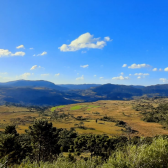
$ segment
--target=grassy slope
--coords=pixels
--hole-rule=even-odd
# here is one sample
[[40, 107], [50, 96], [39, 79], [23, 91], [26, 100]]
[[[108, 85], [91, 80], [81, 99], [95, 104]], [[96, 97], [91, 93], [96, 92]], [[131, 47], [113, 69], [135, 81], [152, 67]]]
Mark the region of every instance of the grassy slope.
[[[132, 107], [135, 103], [135, 101], [112, 101], [108, 100], [106, 101], [99, 101], [91, 103], [81, 103], [70, 105], [62, 106], [58, 106], [46, 111], [45, 114], [49, 116], [41, 116], [38, 112], [34, 111], [35, 112], [29, 112], [29, 110], [25, 108], [17, 107], [12, 107], [0, 106], [0, 130], [4, 130], [4, 127], [8, 124], [12, 122], [10, 119], [20, 118], [20, 120], [23, 120], [25, 124], [24, 125], [21, 121], [17, 128], [18, 133], [24, 133], [24, 130], [28, 128], [28, 126], [32, 123], [34, 119], [43, 118], [49, 118], [55, 108], [60, 114], [63, 113], [73, 115], [74, 117], [81, 116], [88, 119], [84, 121], [84, 126], [88, 128], [93, 128], [89, 129], [83, 130], [85, 129], [76, 128], [77, 133], [90, 133], [99, 134], [118, 135], [125, 134], [121, 131], [122, 127], [115, 126], [115, 122], [106, 122], [99, 120], [96, 124], [96, 119], [102, 118], [104, 115], [110, 116], [117, 120], [121, 120], [127, 122], [128, 125], [132, 127], [132, 129], [139, 131], [133, 135], [146, 136], [152, 136], [162, 134], [168, 134], [168, 130], [164, 130], [160, 124], [156, 123], [148, 123], [141, 120], [141, 114], [137, 111], [135, 111]], [[79, 124], [79, 121], [71, 117], [57, 120], [51, 120], [54, 126], [58, 128], [65, 128], [69, 129], [70, 127], [74, 127], [74, 124]], [[28, 119], [33, 116], [35, 118]]]

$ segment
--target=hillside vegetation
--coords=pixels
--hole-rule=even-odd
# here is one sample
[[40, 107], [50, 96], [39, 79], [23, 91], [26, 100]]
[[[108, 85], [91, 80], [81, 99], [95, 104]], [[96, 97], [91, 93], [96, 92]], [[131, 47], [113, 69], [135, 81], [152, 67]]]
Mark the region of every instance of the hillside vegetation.
[[[128, 138], [125, 136], [117, 136], [109, 137], [106, 135], [94, 135], [90, 134], [84, 135], [78, 135], [74, 129], [66, 130], [68, 129], [58, 129], [46, 120], [37, 120], [32, 124], [30, 125], [28, 129], [24, 135], [19, 135], [13, 125], [6, 127], [4, 131], [0, 135], [0, 163], [5, 166], [19, 168], [23, 167], [28, 168], [45, 167], [62, 168], [60, 167], [73, 168], [85, 168], [89, 167], [98, 168], [117, 168], [115, 167], [124, 168], [136, 168], [144, 167], [148, 168], [152, 167], [157, 168], [168, 168], [168, 152], [167, 148], [168, 144], [168, 136], [162, 136], [150, 138], [142, 138], [138, 137]], [[68, 152], [68, 155], [65, 154]]]

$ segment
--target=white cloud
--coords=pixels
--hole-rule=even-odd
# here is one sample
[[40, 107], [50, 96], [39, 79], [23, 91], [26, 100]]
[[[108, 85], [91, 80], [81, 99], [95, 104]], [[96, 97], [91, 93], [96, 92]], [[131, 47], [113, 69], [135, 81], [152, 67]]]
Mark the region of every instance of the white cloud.
[[100, 79], [103, 79], [105, 77], [100, 77]]
[[123, 67], [127, 67], [127, 64], [123, 64], [122, 68]]
[[3, 57], [7, 56], [11, 56], [12, 53], [8, 50], [0, 49], [0, 57], [2, 57], [5, 56]]
[[25, 73], [19, 76], [24, 79], [30, 76], [32, 74], [28, 73]]
[[108, 41], [112, 41], [109, 36], [103, 38], [105, 39], [103, 40]]
[[159, 71], [162, 71], [162, 68], [160, 68]]
[[94, 75], [95, 78], [97, 75]]
[[121, 71], [121, 75], [124, 75], [123, 71], [122, 73]]
[[107, 39], [109, 42], [110, 40], [110, 38], [109, 37], [105, 37], [106, 40], [104, 41], [100, 41], [100, 38], [94, 38], [92, 34], [91, 36], [91, 34], [87, 32], [87, 33], [81, 35], [76, 39], [72, 41], [69, 45], [65, 44], [63, 44], [60, 48], [59, 46], [60, 51], [66, 52], [71, 51], [75, 51], [86, 48], [98, 49], [102, 49], [106, 44]]
[[30, 70], [33, 70], [39, 67], [37, 65], [33, 65], [35, 66], [32, 66]]
[[161, 78], [158, 80], [160, 80], [164, 83], [168, 81], [166, 78]]
[[46, 77], [44, 76], [49, 76], [51, 74], [41, 74], [41, 76]]
[[25, 54], [25, 52], [19, 51], [21, 52], [17, 52], [13, 54], [10, 55], [12, 56], [24, 56]]
[[132, 65], [127, 68], [129, 68], [133, 69], [140, 68], [146, 68], [151, 66], [147, 64], [132, 64]]
[[132, 74], [129, 74], [130, 77]]
[[20, 45], [16, 47], [18, 49], [23, 48], [24, 49], [25, 48], [24, 45]]
[[[37, 55], [38, 56], [42, 56], [47, 54], [47, 52], [45, 51], [43, 52], [42, 53]], [[33, 56], [34, 56], [34, 55], [33, 54]]]
[[56, 75], [55, 73], [55, 76], [59, 76], [60, 74], [61, 73], [57, 73]]
[[32, 56], [37, 56], [35, 54]]
[[31, 50], [35, 48], [29, 48]]
[[88, 65], [82, 65], [79, 67], [86, 68], [90, 65], [86, 64]]
[[157, 68], [155, 68], [151, 71], [157, 71]]
[[25, 52], [21, 52], [23, 51], [13, 53], [8, 50], [2, 49], [0, 49], [0, 57], [4, 57], [13, 56], [24, 56], [25, 54]]
[[142, 77], [140, 76], [136, 77], [139, 79]]
[[164, 71], [168, 71], [168, 67], [164, 69]]
[[118, 76], [120, 77], [113, 77], [112, 80], [128, 80], [130, 78], [128, 77]]
[[33, 70], [39, 68], [43, 68], [43, 67], [35, 65], [31, 67], [30, 70]]
[[76, 78], [76, 80], [84, 80], [84, 75], [83, 75], [80, 77]]

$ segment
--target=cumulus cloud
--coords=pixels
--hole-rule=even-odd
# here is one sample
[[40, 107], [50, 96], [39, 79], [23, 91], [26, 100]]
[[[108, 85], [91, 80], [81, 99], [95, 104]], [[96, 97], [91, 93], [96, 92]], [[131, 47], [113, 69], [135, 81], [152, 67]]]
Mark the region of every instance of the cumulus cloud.
[[122, 73], [121, 71], [121, 75], [124, 75], [123, 71]]
[[162, 68], [160, 68], [159, 71], [162, 71]]
[[19, 76], [24, 79], [30, 76], [32, 74], [28, 73], [25, 73]]
[[160, 78], [161, 79], [158, 79], [164, 83], [168, 81], [166, 78]]
[[100, 79], [103, 79], [105, 77], [100, 77]]
[[80, 77], [76, 78], [76, 80], [84, 80], [84, 75], [83, 75]]
[[33, 70], [39, 67], [36, 65], [35, 65], [31, 67], [30, 70]]
[[130, 77], [132, 74], [129, 74]]
[[86, 64], [88, 65], [82, 65], [79, 67], [86, 68], [90, 65]]
[[130, 66], [127, 67], [133, 69], [140, 68], [146, 68], [151, 66], [147, 64], [133, 64]]
[[23, 51], [13, 53], [8, 50], [2, 49], [0, 49], [0, 57], [4, 57], [15, 56], [24, 56], [25, 54], [25, 52], [21, 52]]
[[94, 75], [95, 78], [97, 75]]
[[24, 56], [25, 54], [25, 52], [19, 51], [21, 52], [17, 52], [13, 54], [10, 55], [12, 56]]
[[164, 71], [168, 71], [168, 67], [167, 66], [164, 70]]
[[29, 48], [31, 50], [34, 48]]
[[118, 76], [120, 77], [113, 77], [112, 80], [128, 80], [130, 78], [128, 77]]
[[127, 64], [123, 64], [122, 68], [123, 67], [127, 67]]
[[103, 42], [103, 40], [100, 40], [100, 38], [94, 38], [92, 34], [91, 36], [91, 34], [87, 32], [87, 33], [81, 35], [76, 39], [72, 41], [69, 45], [65, 44], [63, 44], [60, 48], [59, 46], [60, 51], [67, 52], [71, 51], [75, 51], [86, 48], [98, 49], [102, 49], [106, 44], [107, 41], [110, 41], [110, 37], [105, 37]]
[[44, 76], [49, 76], [51, 74], [41, 74], [41, 76], [46, 77]]
[[23, 48], [24, 49], [25, 48], [24, 45], [20, 45], [16, 47], [18, 49]]
[[155, 68], [151, 71], [157, 71], [157, 68]]
[[[45, 51], [40, 54], [37, 54], [37, 56], [41, 56], [46, 55], [48, 53]], [[36, 56], [35, 54], [32, 56]]]
[[55, 76], [59, 76], [60, 74], [61, 73], [57, 73], [56, 75], [55, 73]]

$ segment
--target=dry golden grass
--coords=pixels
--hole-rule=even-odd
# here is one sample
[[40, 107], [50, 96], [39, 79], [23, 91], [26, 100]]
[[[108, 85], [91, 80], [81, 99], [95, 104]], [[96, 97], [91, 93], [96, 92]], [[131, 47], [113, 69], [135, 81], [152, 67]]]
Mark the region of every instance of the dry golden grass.
[[[62, 119], [55, 120], [50, 120], [50, 116], [52, 113], [51, 111], [47, 111], [44, 113], [50, 115], [48, 116], [39, 116], [39, 113], [35, 111], [30, 113], [27, 108], [17, 107], [12, 107], [0, 106], [0, 131], [3, 131], [5, 126], [8, 124], [11, 124], [11, 119], [25, 119], [27, 115], [35, 118], [33, 119], [47, 118], [52, 122], [55, 127], [60, 128], [65, 128], [70, 129], [71, 127], [75, 127], [76, 131], [80, 134], [86, 133], [97, 134], [106, 134], [110, 136], [115, 135], [122, 135], [127, 134], [122, 131], [123, 127], [115, 126], [115, 122], [106, 122], [99, 120], [101, 118], [106, 115], [109, 117], [113, 117], [116, 120], [121, 120], [125, 122], [133, 129], [139, 131], [131, 136], [153, 136], [157, 135], [168, 134], [168, 130], [164, 130], [160, 124], [156, 123], [149, 123], [141, 120], [142, 116], [139, 111], [135, 111], [132, 107], [139, 102], [133, 100], [131, 101], [115, 101], [108, 100], [104, 101], [99, 101], [91, 103], [80, 103], [69, 105], [64, 106], [61, 108], [55, 108], [59, 113], [63, 113], [73, 115], [74, 117], [81, 116], [88, 119], [83, 121], [85, 129], [79, 128], [73, 124], [78, 124], [81, 122], [71, 117]], [[20, 133], [24, 133], [25, 131], [32, 122], [25, 122], [25, 124], [17, 124], [17, 131]], [[157, 106], [157, 102], [143, 101], [143, 103], [151, 103]], [[168, 101], [168, 99], [164, 99], [164, 101]], [[99, 121], [96, 123], [96, 119]]]

